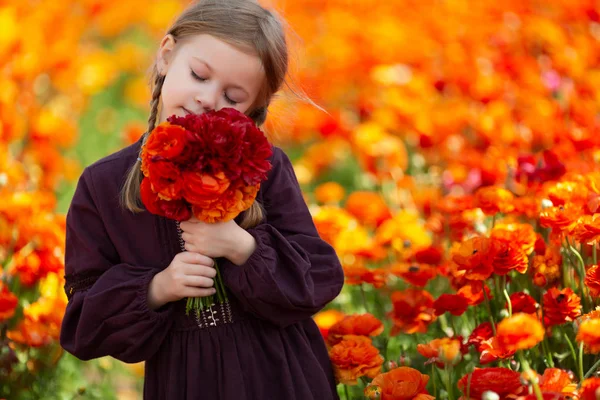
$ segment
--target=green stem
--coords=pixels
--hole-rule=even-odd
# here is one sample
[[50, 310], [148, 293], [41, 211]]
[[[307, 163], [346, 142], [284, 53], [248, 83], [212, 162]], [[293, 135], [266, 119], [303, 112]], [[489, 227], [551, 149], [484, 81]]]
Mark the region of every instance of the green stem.
[[544, 352], [546, 355], [546, 357], [548, 364], [547, 364], [550, 368], [554, 368], [554, 364], [552, 354], [550, 350], [550, 347], [547, 341], [547, 337], [544, 337], [542, 341], [542, 348]]
[[365, 294], [364, 285], [362, 284], [360, 284], [360, 290], [363, 303], [363, 305], [365, 309], [366, 312], [369, 313], [369, 309], [367, 305], [366, 292]]
[[531, 381], [535, 395], [537, 400], [543, 400], [543, 396], [540, 388], [537, 381], [536, 377], [534, 376], [535, 372], [531, 370], [531, 369], [526, 359], [523, 354], [523, 350], [518, 350], [517, 355], [522, 367], [526, 373], [526, 374]]
[[[571, 351], [571, 354], [573, 358], [575, 365], [578, 365], [578, 361], [575, 349], [572, 342], [568, 336], [567, 333], [563, 332], [563, 336], [564, 336]], [[577, 371], [581, 373], [579, 375], [580, 381], [581, 381], [583, 377], [583, 373], [581, 371]]]
[[600, 366], [600, 358], [587, 372], [584, 376], [584, 380], [589, 378]]
[[509, 317], [513, 316], [512, 315], [512, 305], [511, 300], [506, 287], [506, 276], [503, 276], [502, 279], [502, 292], [507, 302]]
[[446, 366], [446, 388], [448, 395], [448, 400], [453, 400], [454, 396], [452, 386], [452, 366], [450, 365], [451, 366]]
[[582, 342], [579, 347], [579, 356], [578, 365], [579, 369], [580, 381], [583, 381], [585, 378], [583, 364], [583, 357], [584, 343]]
[[496, 327], [495, 320], [493, 316], [490, 304], [490, 302], [489, 298], [485, 289], [485, 284], [483, 287], [483, 291], [485, 302], [488, 312], [491, 325], [494, 336], [496, 335]]
[[437, 389], [435, 371], [435, 363], [432, 363], [431, 366], [431, 376], [433, 383], [434, 398], [437, 398]]
[[351, 400], [350, 395], [349, 397], [348, 387], [345, 383], [344, 386], [344, 388], [345, 396], [347, 400]]
[[587, 297], [585, 291], [586, 286], [585, 283], [585, 274], [586, 276], [585, 264], [581, 255], [570, 243], [569, 248], [578, 260], [579, 262], [578, 274], [580, 279], [580, 287], [582, 303], [584, 303], [584, 309], [586, 309], [585, 304], [587, 301]]

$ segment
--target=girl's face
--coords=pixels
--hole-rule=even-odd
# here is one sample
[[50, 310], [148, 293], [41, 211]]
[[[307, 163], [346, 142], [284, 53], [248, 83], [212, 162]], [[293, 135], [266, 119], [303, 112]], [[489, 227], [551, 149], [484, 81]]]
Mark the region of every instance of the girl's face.
[[246, 53], [210, 35], [202, 34], [182, 39], [176, 44], [172, 36], [168, 35], [162, 41], [158, 56], [158, 72], [165, 77], [161, 93], [162, 108], [159, 119], [161, 123], [170, 115], [184, 116], [190, 113], [198, 114], [227, 107], [246, 113], [253, 105], [266, 78], [259, 57]]

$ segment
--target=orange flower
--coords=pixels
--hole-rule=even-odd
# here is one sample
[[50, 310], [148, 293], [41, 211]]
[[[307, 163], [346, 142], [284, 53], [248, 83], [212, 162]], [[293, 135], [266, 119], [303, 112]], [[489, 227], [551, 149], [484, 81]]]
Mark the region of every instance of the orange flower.
[[582, 243], [593, 245], [597, 244], [600, 240], [600, 214], [594, 214], [593, 216], [585, 215], [581, 217], [573, 231], [573, 235], [576, 240]]
[[18, 299], [5, 285], [0, 285], [0, 322], [10, 319], [14, 315], [16, 308], [18, 304]]
[[460, 360], [461, 352], [461, 341], [455, 338], [444, 338], [434, 339], [426, 344], [417, 344], [417, 351], [426, 358], [439, 363], [443, 365], [444, 363], [449, 364], [454, 364]]
[[338, 203], [344, 198], [345, 194], [345, 190], [339, 183], [335, 182], [326, 182], [316, 187], [314, 194], [317, 202], [324, 204], [331, 203]]
[[544, 321], [546, 326], [560, 325], [566, 322], [572, 321], [580, 315], [582, 307], [581, 305], [579, 296], [574, 293], [571, 288], [565, 288], [560, 290], [554, 286], [543, 295], [543, 301]]
[[477, 350], [481, 353], [480, 356], [480, 362], [482, 365], [490, 363], [495, 361], [499, 359], [506, 359], [511, 357], [515, 354], [516, 350], [512, 349], [508, 349], [500, 345], [496, 336], [488, 339], [481, 342]]
[[[495, 392], [502, 399], [526, 393], [526, 387], [521, 382], [521, 378], [520, 373], [504, 368], [493, 367], [491, 368], [477, 368], [470, 374], [464, 375], [458, 382], [457, 387], [466, 395], [468, 391], [471, 399], [481, 399], [484, 392], [489, 391]], [[469, 375], [471, 375], [470, 383], [470, 387], [467, 386], [469, 382]]]
[[521, 273], [527, 272], [528, 262], [527, 254], [521, 248], [514, 244], [492, 239], [492, 249], [491, 251], [493, 268], [495, 273], [502, 276], [508, 274], [510, 271], [515, 270]]
[[368, 336], [377, 336], [383, 332], [384, 326], [382, 322], [371, 314], [365, 313], [367, 314], [355, 315], [350, 315], [345, 317], [330, 328], [329, 333], [328, 342], [330, 345], [334, 345], [340, 342], [345, 335]]
[[428, 281], [434, 278], [437, 274], [436, 269], [426, 264], [420, 264], [396, 263], [390, 269], [391, 273], [403, 279], [413, 285], [420, 287], [424, 287]]
[[313, 318], [315, 322], [319, 328], [322, 335], [326, 340], [329, 333], [329, 329], [346, 316], [343, 312], [331, 309], [317, 313]]
[[539, 386], [542, 391], [557, 392], [561, 392], [568, 386], [573, 383], [569, 373], [561, 369], [555, 368], [547, 368], [544, 372], [542, 376], [539, 381]]
[[465, 277], [472, 280], [484, 280], [490, 277], [494, 270], [490, 259], [491, 243], [491, 239], [484, 237], [474, 237], [461, 243], [460, 247], [453, 254], [452, 259], [457, 265], [459, 270], [466, 270]]
[[427, 392], [426, 387], [429, 380], [429, 376], [422, 374], [418, 371], [409, 367], [399, 367], [382, 374], [376, 376], [365, 390], [365, 394], [369, 399], [394, 400], [433, 400], [436, 399]]
[[365, 283], [371, 284], [376, 288], [380, 288], [385, 285], [388, 277], [388, 271], [381, 269], [370, 269], [360, 264], [358, 265], [349, 266], [343, 265], [344, 274], [345, 274], [346, 283], [350, 285], [359, 285]]
[[453, 315], [458, 316], [462, 315], [467, 309], [469, 305], [468, 299], [459, 294], [442, 294], [439, 298], [435, 300], [433, 306], [435, 310], [435, 313], [438, 317], [446, 312], [449, 312]]
[[577, 341], [584, 344], [586, 349], [586, 352], [595, 354], [600, 353], [600, 318], [591, 318], [593, 319], [588, 319], [582, 322], [579, 328], [576, 338]]
[[493, 229], [491, 233], [491, 238], [494, 240], [499, 240], [508, 243], [510, 243], [519, 248], [527, 255], [531, 254], [533, 252], [537, 237], [533, 226], [529, 224], [511, 223], [505, 224], [497, 224]]
[[582, 382], [579, 394], [579, 400], [597, 400], [598, 398], [597, 394], [600, 390], [600, 378], [595, 377], [593, 378], [588, 378]]
[[532, 265], [533, 281], [536, 285], [542, 287], [555, 284], [560, 279], [561, 271], [562, 257], [559, 252], [549, 247], [544, 255], [536, 255], [533, 260]]
[[475, 306], [481, 304], [485, 299], [486, 294], [489, 300], [493, 297], [488, 286], [484, 285], [481, 281], [473, 281], [461, 287], [457, 292], [457, 294], [465, 298], [470, 306]]
[[371, 339], [363, 336], [358, 336], [348, 335], [344, 339], [329, 350], [329, 355], [332, 362], [336, 378], [339, 383], [350, 385], [356, 385], [359, 378], [363, 376], [373, 378], [380, 372], [384, 359], [379, 353], [378, 349], [371, 344]]
[[13, 341], [31, 347], [41, 347], [52, 343], [53, 339], [53, 335], [49, 326], [43, 321], [35, 321], [28, 318], [24, 318], [15, 329], [7, 332], [7, 337]]
[[436, 318], [434, 314], [433, 304], [434, 302], [432, 295], [427, 291], [415, 289], [408, 289], [404, 291], [397, 291], [392, 293], [391, 298], [393, 309], [389, 314], [394, 324], [390, 335], [396, 335], [401, 332], [408, 333], [422, 333], [426, 332], [428, 327]]
[[[537, 311], [538, 305], [536, 301], [529, 295], [523, 292], [517, 292], [510, 295], [510, 299], [513, 313], [520, 313], [535, 314]], [[508, 302], [504, 307], [508, 308]]]
[[592, 265], [587, 271], [584, 283], [589, 289], [590, 295], [595, 298], [600, 297], [600, 269], [598, 265]]
[[548, 227], [554, 230], [568, 233], [577, 221], [581, 213], [580, 209], [574, 206], [569, 203], [563, 206], [554, 207], [550, 207], [544, 210], [540, 214], [540, 225], [544, 227]]
[[519, 350], [532, 348], [542, 341], [544, 336], [544, 327], [538, 319], [530, 314], [519, 313], [514, 314], [510, 317], [503, 320], [499, 323], [496, 330], [498, 342], [504, 349], [511, 350]]
[[379, 226], [384, 221], [391, 218], [391, 213], [385, 201], [379, 193], [362, 191], [356, 191], [349, 195], [346, 202], [345, 207], [348, 212], [353, 215], [359, 220], [366, 225], [375, 226]]
[[475, 206], [480, 208], [487, 215], [494, 215], [500, 212], [505, 213], [511, 212], [514, 208], [513, 203], [514, 197], [511, 192], [505, 189], [497, 187], [485, 187], [476, 191], [475, 200]]

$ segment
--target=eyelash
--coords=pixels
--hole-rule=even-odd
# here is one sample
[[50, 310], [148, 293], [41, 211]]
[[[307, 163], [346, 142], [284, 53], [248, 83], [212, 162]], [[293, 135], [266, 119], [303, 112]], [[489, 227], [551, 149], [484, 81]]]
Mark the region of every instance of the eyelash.
[[[200, 82], [205, 82], [207, 79], [199, 77], [193, 70], [191, 70], [191, 74], [194, 79]], [[224, 97], [227, 103], [228, 103], [231, 105], [236, 105], [239, 103], [229, 98], [225, 92], [224, 93]]]

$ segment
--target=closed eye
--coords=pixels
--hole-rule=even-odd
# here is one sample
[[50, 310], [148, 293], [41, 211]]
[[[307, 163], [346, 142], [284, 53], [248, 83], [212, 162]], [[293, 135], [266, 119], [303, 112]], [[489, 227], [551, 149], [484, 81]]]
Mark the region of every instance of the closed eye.
[[[231, 105], [234, 106], [238, 104], [239, 103], [233, 100], [228, 96], [227, 95], [225, 91], [223, 94], [226, 102]], [[196, 80], [200, 82], [204, 82], [208, 79], [198, 76], [193, 70], [190, 70], [191, 74], [192, 77]]]

